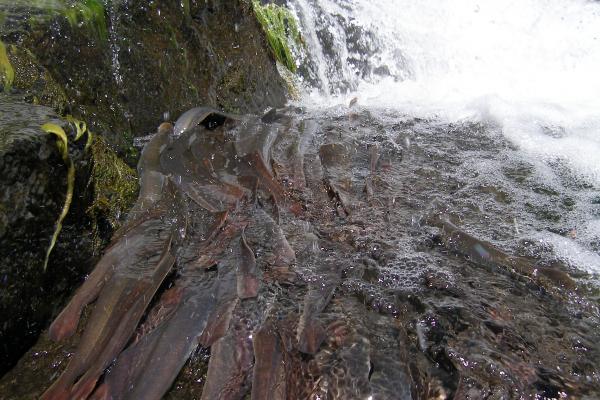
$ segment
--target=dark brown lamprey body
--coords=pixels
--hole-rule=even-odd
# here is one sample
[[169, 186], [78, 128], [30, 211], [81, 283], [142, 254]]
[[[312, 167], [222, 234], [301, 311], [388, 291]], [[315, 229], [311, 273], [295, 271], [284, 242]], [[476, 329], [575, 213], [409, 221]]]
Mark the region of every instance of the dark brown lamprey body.
[[441, 229], [440, 239], [444, 246], [465, 256], [474, 262], [485, 266], [502, 268], [509, 272], [526, 276], [535, 280], [535, 281], [551, 290], [557, 287], [565, 287], [569, 289], [574, 289], [576, 285], [569, 275], [562, 271], [548, 267], [542, 266], [537, 266], [534, 260], [509, 255], [488, 242], [476, 238], [459, 228], [450, 221], [446, 215], [434, 213], [426, 218], [426, 222]]
[[[345, 117], [333, 118], [328, 125], [271, 111], [263, 117], [230, 115], [202, 106], [183, 114], [173, 127], [164, 123], [143, 150], [139, 165], [141, 184], [139, 200], [92, 273], [50, 328], [51, 339], [62, 340], [75, 333], [84, 306], [93, 307], [76, 349], [66, 369], [45, 392], [42, 399], [161, 399], [170, 389], [180, 372], [199, 347], [211, 349], [208, 366], [196, 393], [203, 399], [388, 399], [501, 398], [519, 393], [525, 397], [541, 393], [588, 393], [593, 385], [589, 380], [547, 370], [544, 363], [563, 362], [588, 372], [594, 368], [573, 357], [561, 358], [549, 349], [563, 350], [572, 345], [568, 336], [552, 335], [542, 344], [532, 342], [518, 327], [529, 320], [495, 300], [503, 287], [510, 287], [515, 297], [529, 297], [534, 316], [556, 312], [565, 318], [564, 299], [576, 285], [564, 271], [537, 266], [534, 259], [513, 256], [461, 230], [442, 213], [431, 213], [422, 222], [438, 228], [440, 242], [453, 253], [417, 244], [410, 238], [426, 236], [425, 227], [407, 223], [426, 206], [414, 209], [401, 186], [407, 169], [400, 146], [375, 135], [345, 134]], [[528, 278], [562, 297], [536, 291], [494, 267]], [[441, 272], [446, 265], [457, 269], [465, 283], [454, 284]], [[489, 288], [467, 283], [473, 277], [494, 282]], [[579, 333], [580, 326], [569, 326], [571, 336]], [[409, 282], [408, 269], [421, 280]], [[401, 250], [399, 243], [412, 243]]]

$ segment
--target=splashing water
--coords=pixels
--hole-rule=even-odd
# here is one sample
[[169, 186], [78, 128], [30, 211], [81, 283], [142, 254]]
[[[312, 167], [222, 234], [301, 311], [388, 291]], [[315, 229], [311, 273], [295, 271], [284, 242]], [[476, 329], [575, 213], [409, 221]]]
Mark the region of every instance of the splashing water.
[[116, 5], [111, 2], [107, 3], [107, 9], [109, 17], [110, 24], [109, 29], [109, 43], [111, 55], [111, 64], [113, 77], [118, 86], [121, 87], [123, 84], [123, 79], [121, 71], [121, 66], [119, 58], [120, 47], [119, 42], [119, 35], [116, 28], [118, 23], [118, 14], [116, 9]]
[[[302, 102], [308, 109], [347, 104], [356, 97], [358, 105], [372, 110], [381, 109], [393, 110], [399, 114], [445, 122], [481, 122], [503, 133], [544, 175], [549, 165], [561, 164], [575, 180], [581, 181], [597, 193], [600, 186], [600, 27], [600, 2], [587, 0], [530, 0], [508, 1], [480, 0], [437, 0], [433, 1], [397, 0], [290, 0], [288, 4], [296, 14], [302, 26], [309, 53], [300, 70], [308, 87]], [[578, 211], [583, 241], [596, 240], [600, 235], [598, 215], [587, 206]], [[555, 250], [569, 259], [566, 240]], [[587, 270], [600, 271], [598, 267], [590, 266]], [[573, 242], [573, 252], [577, 253], [578, 246]], [[546, 242], [557, 242], [550, 235]]]

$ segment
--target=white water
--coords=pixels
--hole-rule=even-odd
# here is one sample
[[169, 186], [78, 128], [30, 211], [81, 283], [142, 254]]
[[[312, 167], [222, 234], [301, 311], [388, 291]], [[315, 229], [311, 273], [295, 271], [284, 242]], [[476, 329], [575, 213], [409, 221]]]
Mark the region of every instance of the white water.
[[[574, 175], [600, 190], [600, 2], [582, 0], [291, 0], [289, 4], [299, 17], [315, 66], [313, 76], [319, 83], [306, 93], [303, 104], [310, 108], [346, 104], [356, 96], [359, 105], [370, 108], [390, 108], [409, 115], [451, 122], [469, 120], [494, 124], [537, 165], [558, 161], [570, 168]], [[580, 216], [581, 229], [589, 239], [600, 236], [600, 220], [588, 214]], [[568, 240], [559, 241], [549, 234], [547, 241], [555, 244], [558, 252], [573, 261], [580, 252], [575, 241], [567, 252]], [[334, 39], [329, 51], [316, 41], [320, 31], [321, 43], [326, 36]], [[600, 273], [600, 266], [595, 258], [586, 269]], [[377, 68], [383, 66], [390, 74], [377, 74]], [[351, 34], [360, 29], [359, 39]], [[352, 60], [362, 59], [358, 67]], [[369, 53], [360, 59], [360, 51]]]

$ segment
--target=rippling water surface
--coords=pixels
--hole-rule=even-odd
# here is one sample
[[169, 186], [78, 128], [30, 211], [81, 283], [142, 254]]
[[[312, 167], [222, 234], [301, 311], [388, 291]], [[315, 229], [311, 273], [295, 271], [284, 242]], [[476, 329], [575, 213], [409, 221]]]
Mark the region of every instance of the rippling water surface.
[[[357, 106], [377, 114], [423, 118], [434, 124], [478, 123], [489, 140], [501, 134], [515, 150], [509, 155], [475, 161], [468, 149], [459, 147], [455, 155], [469, 166], [467, 172], [493, 184], [502, 185], [503, 172], [519, 162], [527, 166], [529, 179], [534, 179], [557, 195], [569, 197], [567, 210], [555, 211], [559, 227], [539, 226], [519, 229], [519, 218], [514, 219], [517, 236], [527, 234], [554, 250], [556, 256], [588, 272], [600, 273], [600, 214], [597, 203], [600, 184], [600, 83], [600, 2], [578, 0], [475, 1], [343, 0], [292, 0], [290, 4], [300, 19], [309, 50], [302, 69], [307, 90], [302, 103], [307, 107], [321, 110], [330, 107], [343, 114], [351, 99], [357, 98]], [[547, 196], [536, 200], [534, 207], [554, 208], [557, 199]], [[520, 186], [512, 182], [507, 186], [513, 191], [536, 190], [536, 184], [527, 181]], [[525, 206], [522, 210], [526, 214], [533, 212]], [[551, 233], [557, 229], [568, 235]]]

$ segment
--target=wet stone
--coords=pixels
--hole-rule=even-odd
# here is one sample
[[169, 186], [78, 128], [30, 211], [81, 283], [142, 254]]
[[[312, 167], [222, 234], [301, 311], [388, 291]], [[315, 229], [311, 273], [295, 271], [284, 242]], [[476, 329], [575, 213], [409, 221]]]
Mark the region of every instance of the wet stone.
[[44, 329], [55, 311], [64, 301], [83, 273], [90, 267], [94, 249], [91, 234], [91, 222], [85, 212], [84, 203], [88, 193], [84, 190], [89, 178], [89, 163], [85, 157], [76, 158], [75, 203], [68, 218], [64, 222], [59, 241], [54, 249], [46, 273], [43, 269], [44, 260], [54, 232], [56, 220], [61, 212], [67, 190], [67, 167], [61, 159], [54, 137], [42, 131], [40, 127], [46, 123], [64, 124], [50, 108], [23, 103], [19, 96], [0, 95], [0, 209], [0, 322], [0, 374], [6, 372], [35, 341], [40, 332]]

